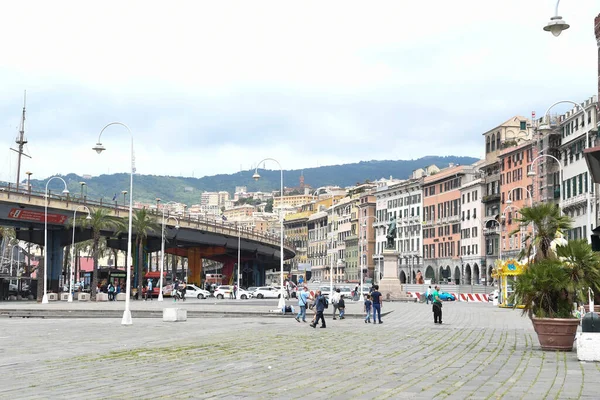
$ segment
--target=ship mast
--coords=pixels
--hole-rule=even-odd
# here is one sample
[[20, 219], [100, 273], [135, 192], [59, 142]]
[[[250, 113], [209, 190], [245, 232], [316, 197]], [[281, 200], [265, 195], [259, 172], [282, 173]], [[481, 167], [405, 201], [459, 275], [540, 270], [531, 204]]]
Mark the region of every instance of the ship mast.
[[26, 90], [24, 93], [24, 104], [22, 114], [21, 124], [20, 127], [19, 134], [15, 141], [18, 145], [18, 150], [10, 149], [18, 153], [17, 173], [16, 180], [16, 188], [18, 192], [20, 181], [21, 158], [24, 154], [27, 157], [32, 158], [23, 152], [23, 147], [27, 142], [27, 141], [24, 135], [25, 126], [26, 104]]

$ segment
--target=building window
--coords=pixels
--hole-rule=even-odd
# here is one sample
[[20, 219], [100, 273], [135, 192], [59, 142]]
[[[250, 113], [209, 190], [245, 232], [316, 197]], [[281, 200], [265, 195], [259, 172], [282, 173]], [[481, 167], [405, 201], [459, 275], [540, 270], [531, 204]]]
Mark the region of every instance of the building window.
[[498, 135], [496, 139], [496, 146], [497, 150], [500, 150], [500, 146], [501, 138], [500, 132], [498, 132]]
[[491, 151], [495, 151], [495, 138], [496, 138], [495, 134], [492, 134], [491, 143]]
[[486, 153], [489, 153], [490, 151], [490, 139], [488, 136], [486, 139]]
[[526, 125], [526, 121], [520, 121], [520, 130], [526, 130], [527, 126]]

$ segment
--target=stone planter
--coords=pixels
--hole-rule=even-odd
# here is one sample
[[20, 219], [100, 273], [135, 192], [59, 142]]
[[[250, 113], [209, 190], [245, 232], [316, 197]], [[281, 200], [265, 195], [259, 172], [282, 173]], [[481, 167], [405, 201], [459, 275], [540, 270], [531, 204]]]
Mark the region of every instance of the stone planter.
[[575, 337], [579, 323], [579, 319], [575, 318], [537, 318], [533, 317], [532, 321], [540, 343], [542, 350], [557, 351], [572, 351]]

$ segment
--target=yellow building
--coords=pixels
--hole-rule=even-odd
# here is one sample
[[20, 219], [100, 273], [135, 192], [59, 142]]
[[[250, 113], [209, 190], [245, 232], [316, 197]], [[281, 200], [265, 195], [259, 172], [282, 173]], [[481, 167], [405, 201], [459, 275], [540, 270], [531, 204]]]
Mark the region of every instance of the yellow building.
[[246, 204], [246, 205], [239, 206], [224, 210], [222, 215], [228, 220], [232, 221], [244, 219], [248, 219], [248, 217], [252, 217], [253, 213], [257, 210], [254, 206]]
[[314, 201], [317, 197], [310, 195], [293, 195], [291, 196], [284, 196], [283, 199], [279, 196], [275, 196], [273, 204], [274, 208], [280, 208], [281, 204], [285, 206], [292, 207], [298, 207]]

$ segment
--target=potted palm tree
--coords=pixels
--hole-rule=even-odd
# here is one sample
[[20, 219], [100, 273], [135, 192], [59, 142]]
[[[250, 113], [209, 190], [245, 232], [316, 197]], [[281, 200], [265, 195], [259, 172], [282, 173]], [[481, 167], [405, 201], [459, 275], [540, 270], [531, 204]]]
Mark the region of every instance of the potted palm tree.
[[570, 217], [562, 215], [557, 205], [544, 203], [520, 209], [521, 216], [516, 220], [524, 225], [533, 224], [535, 234], [530, 233], [524, 238], [528, 243], [523, 255], [528, 262], [523, 274], [519, 276], [514, 285], [514, 292], [511, 298], [512, 304], [523, 306], [523, 315], [527, 314], [531, 319], [539, 340], [542, 350], [571, 351], [579, 322], [573, 313], [573, 303], [585, 302], [588, 287], [592, 287], [596, 292], [600, 279], [600, 257], [592, 251], [591, 246], [584, 240], [565, 241], [560, 233], [571, 227]]

